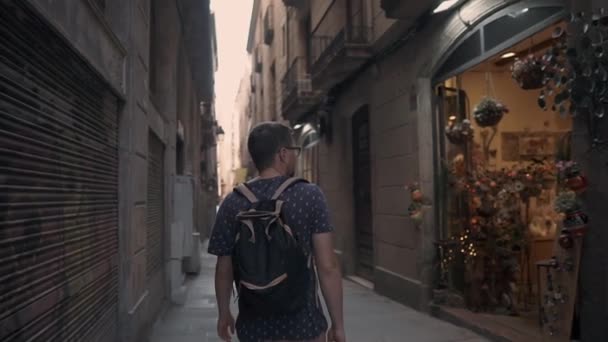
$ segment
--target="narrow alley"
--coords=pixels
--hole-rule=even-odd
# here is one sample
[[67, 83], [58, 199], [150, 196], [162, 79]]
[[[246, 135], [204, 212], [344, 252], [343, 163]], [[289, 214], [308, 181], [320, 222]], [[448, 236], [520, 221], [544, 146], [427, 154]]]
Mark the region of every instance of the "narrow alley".
[[[345, 279], [344, 284], [344, 308], [347, 337], [348, 342], [481, 342], [486, 340], [467, 330], [433, 318], [378, 295], [372, 291]], [[187, 294], [183, 305], [175, 304], [161, 314], [153, 329], [148, 342], [219, 342], [216, 331], [217, 312], [213, 277], [216, 257], [202, 252], [201, 259], [202, 265], [200, 275], [189, 280]], [[200, 249], [206, 251], [206, 245]]]
[[[242, 314], [252, 307], [250, 319], [239, 325], [242, 340], [318, 338], [326, 327], [320, 307], [304, 299], [316, 300], [309, 274], [313, 254], [334, 320], [334, 342], [379, 342], [604, 342], [608, 341], [608, 83], [608, 0], [0, 0], [0, 342], [181, 342], [220, 341], [215, 327], [219, 310], [225, 327], [231, 322], [224, 314], [233, 280], [240, 286]], [[215, 300], [214, 272], [220, 277], [220, 311]], [[217, 271], [213, 255], [234, 256], [234, 265], [222, 258]], [[344, 286], [342, 319], [339, 294]], [[232, 190], [244, 190], [236, 201]]]

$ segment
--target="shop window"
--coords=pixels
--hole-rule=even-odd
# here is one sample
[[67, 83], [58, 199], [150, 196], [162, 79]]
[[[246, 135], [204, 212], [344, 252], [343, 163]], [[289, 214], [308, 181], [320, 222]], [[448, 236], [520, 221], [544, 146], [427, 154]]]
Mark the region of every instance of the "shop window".
[[484, 43], [485, 51], [489, 51], [518, 35], [524, 32], [533, 26], [557, 14], [562, 11], [562, 7], [539, 7], [537, 8], [531, 8], [524, 11], [520, 10], [506, 15], [488, 24], [483, 28], [484, 32]]
[[[538, 103], [540, 89], [524, 88], [512, 78], [510, 63], [504, 63], [503, 53], [511, 51], [517, 55], [530, 53], [531, 44], [551, 43], [551, 32], [566, 23], [548, 24], [541, 31], [521, 41], [515, 41], [498, 53], [438, 84], [438, 145], [441, 183], [438, 187], [438, 221], [441, 227], [441, 235], [438, 240], [441, 280], [439, 288], [447, 289], [446, 302], [455, 293], [459, 294], [468, 308], [485, 312], [497, 313], [495, 320], [506, 326], [525, 326], [524, 321], [531, 327], [530, 337], [537, 332], [535, 325], [542, 317], [541, 305], [550, 291], [542, 278], [547, 276], [537, 266], [549, 263], [560, 245], [560, 226], [564, 220], [557, 211], [555, 204], [560, 190], [556, 160], [572, 129], [572, 119], [555, 112], [542, 110]], [[528, 27], [538, 25], [538, 21], [551, 17], [556, 12], [545, 8], [528, 21]], [[446, 70], [454, 72], [454, 66], [467, 67], [467, 60], [459, 60]], [[505, 105], [510, 111], [499, 115], [494, 109], [503, 107], [497, 104]], [[525, 31], [508, 28], [510, 37]], [[508, 315], [522, 317], [516, 321]], [[544, 51], [537, 52], [537, 58], [543, 55]], [[538, 340], [532, 337], [523, 340]]]
[[482, 23], [458, 45], [454, 49], [436, 73], [437, 79], [444, 79], [462, 71], [476, 62], [482, 62], [482, 58], [489, 57], [489, 53], [496, 53], [496, 50], [515, 44], [517, 39], [523, 39], [526, 33], [533, 34], [545, 26], [553, 24], [561, 19], [563, 14], [563, 8], [555, 6], [536, 7], [524, 8], [520, 7], [516, 10], [505, 10], [503, 16], [499, 14]]

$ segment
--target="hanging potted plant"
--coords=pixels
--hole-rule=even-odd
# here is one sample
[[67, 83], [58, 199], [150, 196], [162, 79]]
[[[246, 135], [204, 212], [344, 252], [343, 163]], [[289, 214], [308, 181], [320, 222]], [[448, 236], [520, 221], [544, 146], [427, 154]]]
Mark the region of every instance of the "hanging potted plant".
[[509, 111], [507, 107], [495, 99], [489, 97], [485, 97], [475, 108], [474, 113], [474, 118], [477, 124], [481, 127], [487, 127], [496, 126], [502, 119], [505, 113], [508, 113]]
[[526, 90], [539, 89], [544, 86], [543, 81], [544, 78], [543, 67], [541, 60], [532, 55], [530, 55], [522, 59], [516, 59], [511, 68], [512, 77], [519, 85], [522, 89]]
[[468, 119], [465, 119], [460, 122], [457, 121], [455, 116], [451, 116], [445, 129], [445, 133], [447, 138], [450, 143], [457, 145], [462, 145], [469, 141], [473, 139], [474, 130], [473, 129], [471, 123]]
[[560, 192], [554, 204], [556, 212], [563, 214], [564, 218], [563, 222], [564, 228], [568, 230], [576, 236], [582, 236], [587, 230], [588, 216], [583, 211], [580, 202], [576, 196], [576, 192], [570, 191]]

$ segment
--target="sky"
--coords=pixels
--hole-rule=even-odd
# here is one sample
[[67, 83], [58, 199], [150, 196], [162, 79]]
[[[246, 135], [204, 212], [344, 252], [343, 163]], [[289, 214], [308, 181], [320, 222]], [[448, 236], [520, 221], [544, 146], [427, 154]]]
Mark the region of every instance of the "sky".
[[216, 113], [220, 116], [224, 117], [228, 112], [232, 113], [234, 110], [234, 103], [237, 93], [241, 77], [244, 75], [247, 58], [246, 46], [253, 0], [211, 0], [211, 9], [215, 13], [216, 21], [216, 32], [218, 47], [218, 60], [219, 66], [215, 78], [216, 104]]
[[220, 137], [218, 145], [218, 159], [219, 169], [218, 180], [222, 190], [222, 181], [228, 185], [227, 189], [231, 189], [234, 175], [231, 169], [239, 167], [234, 163], [238, 162], [232, 152], [231, 146], [238, 146], [240, 137], [235, 137], [234, 142], [230, 131], [238, 129], [230, 124], [238, 124], [232, 120], [233, 116], [238, 115], [235, 102], [237, 95], [241, 78], [250, 75], [245, 75], [248, 58], [246, 47], [253, 0], [211, 0], [211, 10], [215, 13], [216, 29], [216, 35], [218, 47], [218, 70], [215, 76], [215, 87], [216, 97], [215, 102], [216, 116], [219, 124], [225, 131], [224, 137]]

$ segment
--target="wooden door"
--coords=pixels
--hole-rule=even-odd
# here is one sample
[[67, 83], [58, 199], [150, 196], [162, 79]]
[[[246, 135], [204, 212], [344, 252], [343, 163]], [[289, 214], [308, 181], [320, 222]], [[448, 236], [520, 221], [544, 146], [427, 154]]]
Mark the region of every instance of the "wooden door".
[[353, 152], [353, 179], [355, 219], [356, 261], [356, 271], [357, 275], [369, 280], [373, 278], [374, 263], [373, 252], [372, 207], [371, 190], [371, 169], [370, 144], [369, 110], [367, 106], [359, 110], [354, 116], [352, 120]]

